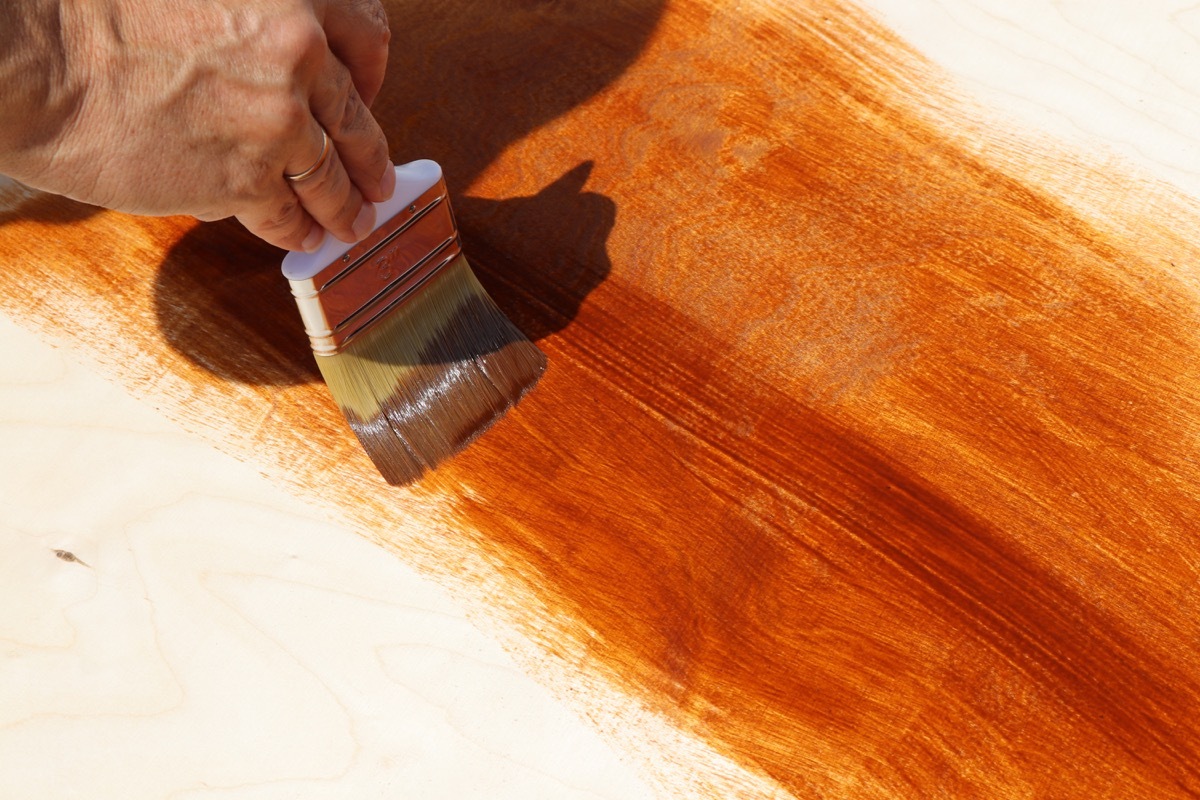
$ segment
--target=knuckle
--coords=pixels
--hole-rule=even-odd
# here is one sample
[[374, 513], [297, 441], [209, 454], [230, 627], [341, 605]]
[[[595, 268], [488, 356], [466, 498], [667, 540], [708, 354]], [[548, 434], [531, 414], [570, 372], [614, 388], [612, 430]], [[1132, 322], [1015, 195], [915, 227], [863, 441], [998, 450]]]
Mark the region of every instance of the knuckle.
[[311, 113], [307, 107], [290, 94], [265, 98], [255, 105], [248, 117], [252, 120], [248, 134], [248, 138], [261, 144], [271, 145], [296, 135], [298, 131], [303, 131], [310, 122]]
[[358, 0], [354, 5], [355, 16], [359, 19], [357, 26], [359, 34], [363, 37], [364, 43], [385, 46], [390, 42], [391, 31], [386, 8], [380, 0]]
[[226, 170], [225, 181], [225, 194], [232, 206], [244, 207], [259, 204], [264, 193], [263, 187], [269, 180], [270, 162], [257, 153], [246, 153]]
[[369, 41], [377, 47], [385, 48], [389, 45], [391, 38], [391, 30], [386, 11], [382, 4], [378, 2], [370, 2], [366, 5], [372, 6], [368, 15], [368, 22], [365, 26], [365, 33]]
[[363, 131], [368, 124], [369, 112], [355, 88], [351, 86], [345, 97], [341, 111], [341, 117], [343, 130], [350, 133]]
[[319, 110], [315, 112], [328, 133], [336, 139], [341, 139], [347, 131], [351, 130], [352, 121], [348, 115], [349, 105], [347, 98], [352, 95], [354, 90], [349, 73], [339, 70], [328, 78], [328, 101], [320, 103]]
[[271, 27], [271, 35], [267, 37], [266, 44], [277, 58], [297, 68], [301, 67], [308, 62], [314, 53], [323, 51], [326, 47], [326, 40], [324, 30], [314, 16], [309, 13], [298, 13], [281, 18]]
[[305, 130], [311, 123], [311, 110], [306, 104], [299, 102], [295, 97], [280, 102], [279, 112], [276, 119], [279, 128], [277, 132], [286, 135], [292, 135], [298, 131]]
[[333, 75], [333, 88], [337, 96], [342, 98], [343, 106], [343, 117], [345, 114], [345, 108], [352, 99], [357, 97], [356, 91], [353, 81], [353, 77], [349, 70], [343, 68], [335, 71]]
[[294, 199], [289, 199], [274, 207], [263, 219], [260, 224], [260, 229], [280, 237], [294, 235], [298, 232], [298, 223], [300, 219], [300, 203]]

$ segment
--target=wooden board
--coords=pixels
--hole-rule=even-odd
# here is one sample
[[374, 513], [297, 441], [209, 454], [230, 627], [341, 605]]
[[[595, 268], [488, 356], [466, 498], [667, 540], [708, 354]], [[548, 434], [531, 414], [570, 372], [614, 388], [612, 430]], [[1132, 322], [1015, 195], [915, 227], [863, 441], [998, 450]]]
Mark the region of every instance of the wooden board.
[[[1187, 796], [1200, 790], [1195, 602], [1197, 522], [1196, 204], [1183, 193], [1101, 159], [1006, 133], [947, 76], [867, 14], [846, 4], [628, 0], [604, 5], [450, 3], [419, 16], [395, 3], [392, 23], [429, 46], [397, 51], [379, 108], [397, 160], [427, 155], [445, 163], [472, 263], [499, 303], [549, 354], [552, 367], [537, 392], [467, 453], [410, 491], [382, 486], [317, 381], [273, 252], [231, 224], [135, 219], [43, 197], [0, 219], [0, 302], [8, 313], [86, 355], [133, 393], [443, 584], [551, 688], [597, 718], [617, 741], [644, 741], [694, 779], [687, 792], [802, 797]], [[621, 732], [644, 709], [672, 727]]]

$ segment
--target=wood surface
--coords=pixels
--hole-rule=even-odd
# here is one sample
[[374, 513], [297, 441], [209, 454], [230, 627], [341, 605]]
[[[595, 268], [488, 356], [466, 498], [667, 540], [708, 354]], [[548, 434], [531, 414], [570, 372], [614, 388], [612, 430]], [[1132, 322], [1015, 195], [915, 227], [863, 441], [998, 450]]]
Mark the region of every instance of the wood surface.
[[414, 797], [436, 800], [649, 800], [656, 795], [625, 756], [523, 670], [442, 591], [372, 543], [315, 517], [304, 503], [273, 486], [251, 466], [220, 453], [75, 361], [71, 350], [51, 347], [0, 318], [0, 594], [0, 798], [111, 800], [331, 800]]
[[134, 393], [401, 557], [488, 617], [490, 626], [552, 685], [602, 687], [667, 721], [696, 748], [678, 750], [696, 794], [813, 797], [1188, 797], [1200, 792], [1196, 419], [1196, 203], [1167, 186], [988, 127], [939, 70], [867, 14], [846, 4], [627, 0], [608, 4], [451, 2], [434, 9], [390, 6], [394, 26], [431, 46], [397, 51], [378, 110], [398, 161], [425, 155], [444, 162], [472, 264], [497, 301], [548, 353], [551, 366], [539, 389], [481, 442], [422, 484], [398, 491], [380, 482], [319, 384], [273, 251], [228, 223], [135, 219], [42, 197], [0, 219], [0, 302], [7, 312], [86, 353]]

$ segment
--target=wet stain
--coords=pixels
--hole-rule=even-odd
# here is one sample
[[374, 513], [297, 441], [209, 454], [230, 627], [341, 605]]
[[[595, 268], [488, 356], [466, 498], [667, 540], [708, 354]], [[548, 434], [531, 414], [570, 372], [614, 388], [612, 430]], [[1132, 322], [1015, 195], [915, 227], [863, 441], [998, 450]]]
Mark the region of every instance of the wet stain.
[[[665, 9], [634, 8], [642, 25], [595, 24], [598, 5], [512, 3], [497, 26], [533, 31], [517, 53], [483, 35], [490, 3], [454, 2], [419, 20], [463, 89], [443, 104], [426, 84], [380, 99], [389, 128], [444, 161], [463, 198], [467, 256], [499, 305], [548, 352], [552, 366], [538, 388], [479, 442], [411, 492], [389, 491], [374, 473], [312, 373], [284, 286], [267, 288], [268, 253], [238, 241], [248, 260], [229, 284], [187, 280], [189, 266], [223, 263], [220, 229], [94, 217], [80, 224], [89, 237], [125, 236], [120, 262], [63, 274], [11, 258], [8, 299], [52, 329], [80, 319], [79, 337], [134, 387], [299, 491], [320, 496], [407, 557], [450, 573], [468, 548], [482, 548], [498, 573], [538, 595], [547, 617], [528, 635], [552, 652], [584, 652], [588, 667], [735, 761], [799, 797], [1188, 797], [1200, 792], [1200, 627], [1194, 612], [1200, 475], [1194, 456], [1200, 414], [1195, 293], [1168, 266], [1198, 263], [1200, 216], [1188, 202], [1155, 217], [1150, 199], [1131, 197], [1125, 217], [1086, 217], [1043, 188], [1046, 167], [1033, 153], [990, 160], [991, 142], [963, 143], [955, 118], [933, 119], [939, 75], [852, 5], [742, 2], [731, 12], [697, 0], [676, 0]], [[433, 507], [439, 534], [396, 543], [415, 510]], [[556, 23], [590, 77], [571, 84], [571, 50], [532, 23]], [[170, 255], [158, 283], [132, 266], [142, 254]], [[547, 54], [544, 82], [518, 80], [529, 55]], [[136, 338], [137, 359], [103, 348], [120, 337]], [[471, 112], [510, 102], [514, 119]], [[543, 638], [546, 629], [577, 640], [575, 650]], [[489, 58], [450, 59], [467, 46]], [[480, 24], [456, 27], [457, 9]]]
[[[608, 246], [614, 269], [563, 334], [544, 343], [554, 366], [529, 404], [434, 480], [447, 493], [461, 486], [463, 520], [564, 618], [578, 620], [590, 653], [611, 677], [732, 757], [802, 797], [986, 797], [1021, 790], [1037, 796], [1187, 796], [1200, 790], [1200, 660], [1193, 626], [1166, 599], [1193, 583], [1195, 571], [1170, 542], [1191, 541], [1200, 524], [1197, 472], [1181, 442], [1195, 441], [1194, 300], [1155, 265], [1155, 257], [1039, 190], [1036, 168], [1002, 170], [963, 150], [910, 105], [899, 65], [923, 66], [870, 20], [841, 5], [827, 20], [803, 10], [744, 6], [736, 28], [700, 2], [677, 2], [636, 69], [562, 128], [585, 140], [571, 149], [558, 130], [526, 140], [509, 157], [514, 164], [544, 149], [596, 159], [591, 186], [615, 200], [620, 213]], [[547, 258], [496, 267], [483, 254], [476, 269], [517, 317], [544, 314], [545, 297], [529, 289]], [[615, 144], [588, 131], [617, 131]]]

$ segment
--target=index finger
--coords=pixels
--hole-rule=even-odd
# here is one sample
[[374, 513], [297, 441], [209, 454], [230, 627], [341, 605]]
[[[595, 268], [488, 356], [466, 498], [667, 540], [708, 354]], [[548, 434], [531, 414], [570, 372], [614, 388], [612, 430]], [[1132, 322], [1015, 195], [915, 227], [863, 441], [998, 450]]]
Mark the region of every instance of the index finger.
[[330, 0], [325, 10], [323, 24], [330, 49], [350, 72], [359, 95], [366, 106], [370, 107], [382, 86], [386, 72], [390, 31], [387, 14], [380, 0]]
[[354, 184], [369, 201], [380, 202], [391, 195], [391, 184], [387, 181], [395, 176], [390, 164], [388, 142], [379, 124], [360, 97], [349, 72], [333, 54], [329, 54], [309, 97], [311, 112], [333, 141], [345, 170]]

